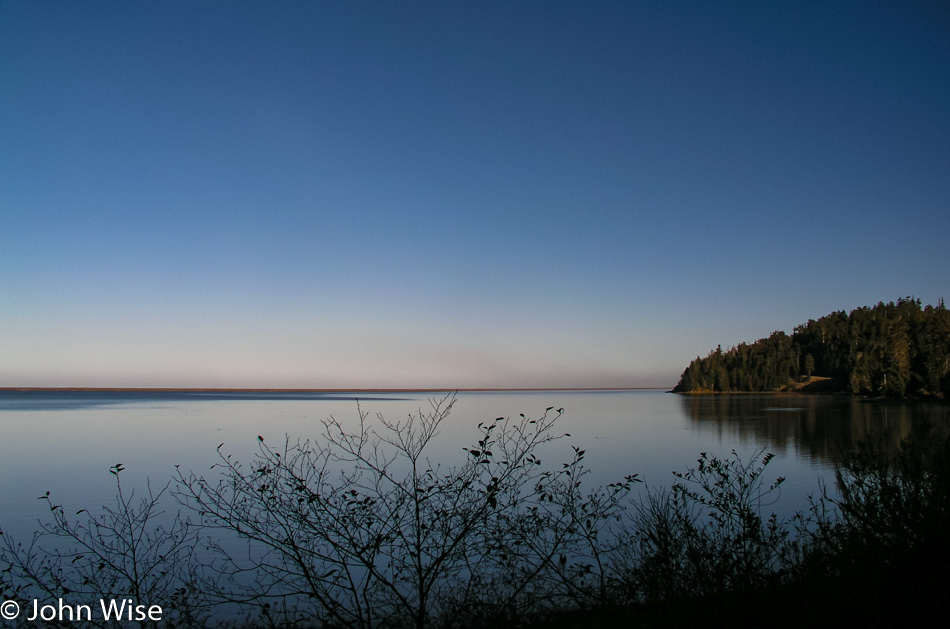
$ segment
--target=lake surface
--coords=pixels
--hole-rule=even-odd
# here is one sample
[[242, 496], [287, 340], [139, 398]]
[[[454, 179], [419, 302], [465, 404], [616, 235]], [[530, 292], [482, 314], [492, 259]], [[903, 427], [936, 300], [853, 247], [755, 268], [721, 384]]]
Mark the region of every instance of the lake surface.
[[[123, 463], [122, 486], [144, 492], [147, 481], [158, 490], [174, 477], [176, 467], [211, 478], [218, 448], [240, 460], [250, 460], [261, 435], [267, 443], [282, 444], [286, 436], [308, 438], [319, 436], [322, 420], [332, 416], [355, 427], [359, 410], [396, 420], [429, 408], [429, 399], [445, 393], [223, 393], [189, 392], [0, 392], [0, 505], [0, 528], [24, 541], [48, 512], [37, 498], [47, 491], [69, 513], [114, 502], [115, 484], [108, 467]], [[947, 404], [912, 402], [870, 402], [846, 396], [755, 395], [681, 396], [658, 391], [532, 391], [528, 392], [461, 392], [428, 453], [431, 461], [451, 466], [464, 460], [463, 448], [478, 440], [477, 423], [504, 416], [540, 417], [547, 407], [566, 409], [558, 430], [571, 435], [545, 446], [540, 456], [551, 464], [570, 460], [572, 444], [587, 451], [588, 485], [603, 485], [637, 473], [651, 487], [667, 487], [674, 481], [672, 473], [693, 466], [701, 452], [727, 457], [733, 449], [746, 460], [762, 449], [775, 454], [766, 478], [785, 477], [781, 498], [771, 509], [787, 514], [805, 507], [808, 495], [818, 492], [820, 478], [833, 487], [833, 467], [840, 454], [874, 430], [885, 430], [898, 439], [923, 422], [948, 423]], [[167, 510], [177, 510], [177, 505], [169, 499]]]

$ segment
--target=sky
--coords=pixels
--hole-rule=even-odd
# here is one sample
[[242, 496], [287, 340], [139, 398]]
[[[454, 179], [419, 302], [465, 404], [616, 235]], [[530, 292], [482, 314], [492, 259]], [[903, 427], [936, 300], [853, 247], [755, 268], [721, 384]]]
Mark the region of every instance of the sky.
[[0, 0], [0, 386], [384, 388], [672, 387], [690, 359], [839, 311], [913, 295], [928, 304], [950, 295], [950, 5], [942, 1], [861, 2], [99, 2]]

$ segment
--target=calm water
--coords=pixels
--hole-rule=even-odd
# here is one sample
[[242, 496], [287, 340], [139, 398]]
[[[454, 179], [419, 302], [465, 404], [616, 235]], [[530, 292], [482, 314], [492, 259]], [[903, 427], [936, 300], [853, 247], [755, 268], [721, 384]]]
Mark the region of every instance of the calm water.
[[[36, 528], [36, 520], [45, 515], [38, 497], [48, 490], [68, 512], [112, 502], [114, 486], [108, 467], [123, 462], [123, 486], [143, 491], [149, 478], [153, 488], [160, 488], [173, 478], [176, 466], [212, 477], [218, 444], [224, 451], [246, 461], [256, 449], [258, 434], [270, 443], [282, 443], [285, 437], [317, 437], [323, 420], [331, 415], [344, 422], [356, 422], [359, 409], [394, 419], [429, 408], [429, 398], [439, 393], [373, 393], [355, 394], [64, 393], [0, 391], [0, 505], [0, 528], [22, 539]], [[521, 413], [538, 418], [548, 406], [566, 409], [559, 428], [571, 436], [547, 446], [541, 455], [551, 463], [570, 460], [571, 444], [587, 450], [590, 484], [605, 484], [637, 472], [650, 486], [669, 486], [674, 470], [681, 471], [694, 463], [700, 452], [724, 456], [734, 449], [745, 458], [763, 448], [776, 454], [768, 478], [787, 477], [776, 511], [789, 513], [804, 506], [808, 495], [817, 491], [819, 478], [833, 479], [835, 457], [873, 429], [886, 429], [896, 435], [906, 435], [916, 423], [947, 421], [947, 405], [906, 402], [867, 402], [844, 396], [778, 396], [760, 395], [683, 397], [656, 391], [568, 392], [462, 392], [430, 451], [431, 461], [451, 464], [463, 460], [462, 448], [476, 441], [478, 422]]]

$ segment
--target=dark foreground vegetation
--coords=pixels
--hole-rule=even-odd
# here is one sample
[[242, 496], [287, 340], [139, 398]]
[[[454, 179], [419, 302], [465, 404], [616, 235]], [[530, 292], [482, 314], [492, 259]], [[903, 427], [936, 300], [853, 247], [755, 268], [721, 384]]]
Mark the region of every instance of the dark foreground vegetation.
[[[162, 607], [161, 622], [67, 621], [68, 626], [131, 626], [200, 627], [207, 625], [313, 627], [601, 627], [915, 625], [946, 611], [950, 599], [948, 517], [950, 502], [950, 443], [944, 426], [919, 433], [898, 444], [877, 440], [850, 454], [838, 472], [838, 491], [819, 491], [809, 507], [788, 520], [767, 513], [783, 480], [767, 478], [768, 453], [749, 461], [703, 455], [668, 488], [637, 492], [635, 475], [603, 488], [582, 490], [584, 451], [573, 447], [569, 460], [552, 468], [538, 459], [542, 447], [561, 438], [554, 430], [560, 411], [549, 410], [539, 418], [499, 419], [480, 425], [477, 442], [461, 451], [459, 465], [441, 469], [424, 457], [454, 399], [433, 400], [432, 411], [395, 422], [363, 416], [352, 431], [331, 417], [317, 441], [288, 441], [275, 446], [260, 440], [258, 455], [246, 466], [222, 454], [213, 480], [182, 472], [168, 489], [136, 498], [122, 486], [122, 465], [115, 465], [116, 504], [97, 513], [65, 511], [50, 493], [40, 497], [50, 508], [49, 520], [32, 540], [22, 544], [0, 536], [0, 584], [4, 600], [18, 601], [25, 612], [8, 626], [44, 626], [24, 619], [33, 602], [79, 605], [106, 598]], [[161, 514], [160, 503], [173, 495], [184, 508], [182, 518]]]
[[836, 312], [796, 327], [791, 337], [780, 330], [751, 344], [742, 343], [724, 352], [720, 346], [704, 358], [697, 357], [685, 370], [673, 392], [748, 392], [796, 389], [896, 397], [915, 396], [950, 397], [950, 313], [941, 302], [936, 306], [921, 307], [920, 300], [908, 298], [856, 309], [850, 313]]

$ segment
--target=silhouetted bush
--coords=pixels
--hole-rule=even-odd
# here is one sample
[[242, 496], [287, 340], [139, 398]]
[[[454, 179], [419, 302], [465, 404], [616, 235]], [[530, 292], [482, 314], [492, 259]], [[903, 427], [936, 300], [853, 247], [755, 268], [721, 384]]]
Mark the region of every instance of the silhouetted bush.
[[[193, 557], [198, 541], [198, 530], [179, 517], [163, 525], [160, 501], [168, 486], [155, 494], [148, 488], [145, 495], [136, 501], [135, 492], [125, 492], [121, 482], [122, 463], [110, 467], [116, 483], [116, 503], [111, 507], [103, 506], [98, 516], [81, 509], [73, 515], [66, 514], [62, 506], [55, 503], [49, 490], [40, 498], [49, 506], [50, 518], [27, 544], [18, 543], [0, 532], [0, 561], [4, 566], [0, 582], [4, 599], [19, 602], [22, 612], [17, 621], [27, 627], [25, 619], [34, 599], [41, 598], [54, 605], [61, 600], [72, 606], [83, 604], [97, 606], [97, 599], [129, 601], [133, 607], [158, 605], [167, 611], [162, 615], [162, 627], [201, 626], [207, 618], [206, 599], [195, 585], [195, 571], [199, 565]], [[89, 626], [115, 627], [121, 624], [93, 616]], [[144, 627], [156, 625], [146, 619], [136, 623]]]
[[358, 428], [351, 431], [332, 417], [324, 423], [322, 436], [315, 441], [287, 441], [277, 449], [259, 439], [259, 452], [248, 467], [223, 454], [218, 465], [224, 476], [214, 481], [183, 473], [178, 480], [177, 497], [200, 517], [201, 527], [222, 529], [248, 540], [250, 552], [216, 544], [212, 565], [216, 576], [201, 587], [221, 599], [256, 605], [285, 619], [301, 619], [347, 627], [457, 625], [477, 619], [512, 618], [551, 609], [580, 608], [608, 595], [604, 558], [609, 554], [612, 536], [601, 534], [617, 518], [634, 478], [588, 494], [581, 491], [584, 451], [574, 447], [571, 460], [554, 469], [543, 467], [537, 449], [562, 437], [552, 432], [561, 410], [548, 409], [540, 418], [499, 419], [478, 425], [479, 440], [464, 450], [464, 464], [444, 468], [430, 463], [425, 454], [454, 402], [454, 396], [432, 401], [431, 411], [397, 422], [360, 413]]

